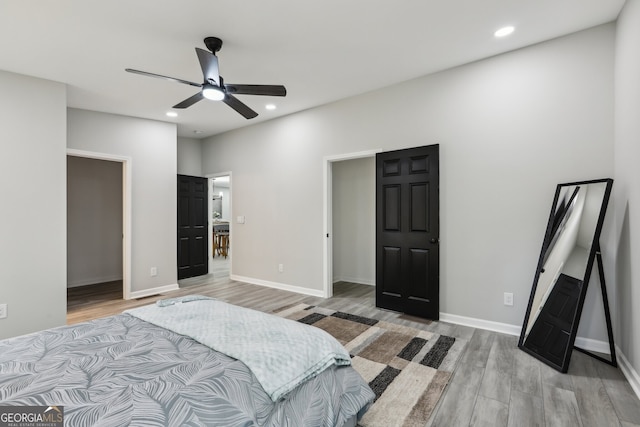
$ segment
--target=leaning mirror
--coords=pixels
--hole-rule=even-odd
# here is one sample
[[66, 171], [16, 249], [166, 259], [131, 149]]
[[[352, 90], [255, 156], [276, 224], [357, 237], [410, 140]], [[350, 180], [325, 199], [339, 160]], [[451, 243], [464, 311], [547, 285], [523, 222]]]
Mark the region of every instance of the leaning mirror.
[[[591, 273], [597, 255], [603, 294], [606, 299], [600, 251], [599, 238], [613, 182], [612, 178], [562, 184], [557, 185], [538, 263], [531, 293], [519, 341], [519, 347], [530, 354], [562, 372], [567, 372], [573, 348]], [[613, 344], [607, 303], [605, 307], [611, 344]]]

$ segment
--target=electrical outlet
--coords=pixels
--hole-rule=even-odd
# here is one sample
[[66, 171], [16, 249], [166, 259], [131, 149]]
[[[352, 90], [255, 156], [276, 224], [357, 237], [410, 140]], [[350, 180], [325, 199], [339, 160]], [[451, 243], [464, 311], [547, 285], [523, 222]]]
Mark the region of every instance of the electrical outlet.
[[7, 305], [5, 302], [4, 304], [0, 304], [0, 319], [7, 318]]
[[284, 270], [284, 268], [283, 264], [279, 264], [278, 266], [278, 270], [281, 274]]
[[150, 276], [154, 277], [157, 276], [157, 267], [151, 267], [150, 272]]
[[509, 306], [513, 306], [514, 304], [514, 302], [513, 297], [514, 299], [513, 293], [504, 293], [504, 305]]

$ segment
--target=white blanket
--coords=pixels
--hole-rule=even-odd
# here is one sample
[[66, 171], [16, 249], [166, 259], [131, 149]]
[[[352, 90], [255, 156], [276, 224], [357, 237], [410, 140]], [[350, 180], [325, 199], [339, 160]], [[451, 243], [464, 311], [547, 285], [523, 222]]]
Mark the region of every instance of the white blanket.
[[249, 367], [271, 399], [276, 401], [287, 394], [304, 381], [318, 374], [331, 365], [349, 365], [351, 362], [349, 354], [337, 340], [321, 329], [287, 319], [230, 304], [202, 296], [190, 296], [160, 301], [155, 304], [125, 311], [127, 313], [148, 322], [190, 337], [211, 348], [241, 361]]

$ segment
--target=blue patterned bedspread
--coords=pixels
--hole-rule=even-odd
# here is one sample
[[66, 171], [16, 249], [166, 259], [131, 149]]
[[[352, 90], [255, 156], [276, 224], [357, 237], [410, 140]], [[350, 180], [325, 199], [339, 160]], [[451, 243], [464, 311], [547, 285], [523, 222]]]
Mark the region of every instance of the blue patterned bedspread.
[[332, 365], [351, 365], [350, 355], [335, 338], [323, 330], [298, 322], [201, 296], [189, 296], [158, 301], [158, 303], [129, 310], [125, 312], [148, 322], [190, 337], [211, 348], [241, 361], [249, 367], [269, 396], [276, 401], [293, 390], [299, 385]]
[[211, 426], [320, 427], [341, 426], [353, 415], [364, 412], [373, 398], [373, 392], [351, 366], [332, 366], [277, 402], [273, 401], [244, 363], [209, 348], [192, 339], [125, 314], [74, 325], [51, 329], [33, 334], [0, 341], [0, 405], [63, 405], [65, 413], [65, 426]]

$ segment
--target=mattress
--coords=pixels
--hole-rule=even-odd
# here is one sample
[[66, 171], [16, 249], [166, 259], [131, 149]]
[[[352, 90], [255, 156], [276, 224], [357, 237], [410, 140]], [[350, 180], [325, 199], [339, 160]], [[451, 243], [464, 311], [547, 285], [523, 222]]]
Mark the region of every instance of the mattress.
[[351, 366], [332, 366], [305, 382], [281, 399], [273, 401], [247, 366], [238, 360], [216, 351], [190, 338], [144, 321], [128, 314], [122, 314], [75, 325], [56, 328], [0, 341], [0, 406], [55, 405], [64, 406], [65, 426], [120, 426], [124, 425], [167, 426], [292, 426], [340, 426], [352, 424], [364, 414], [374, 397], [368, 385]]

